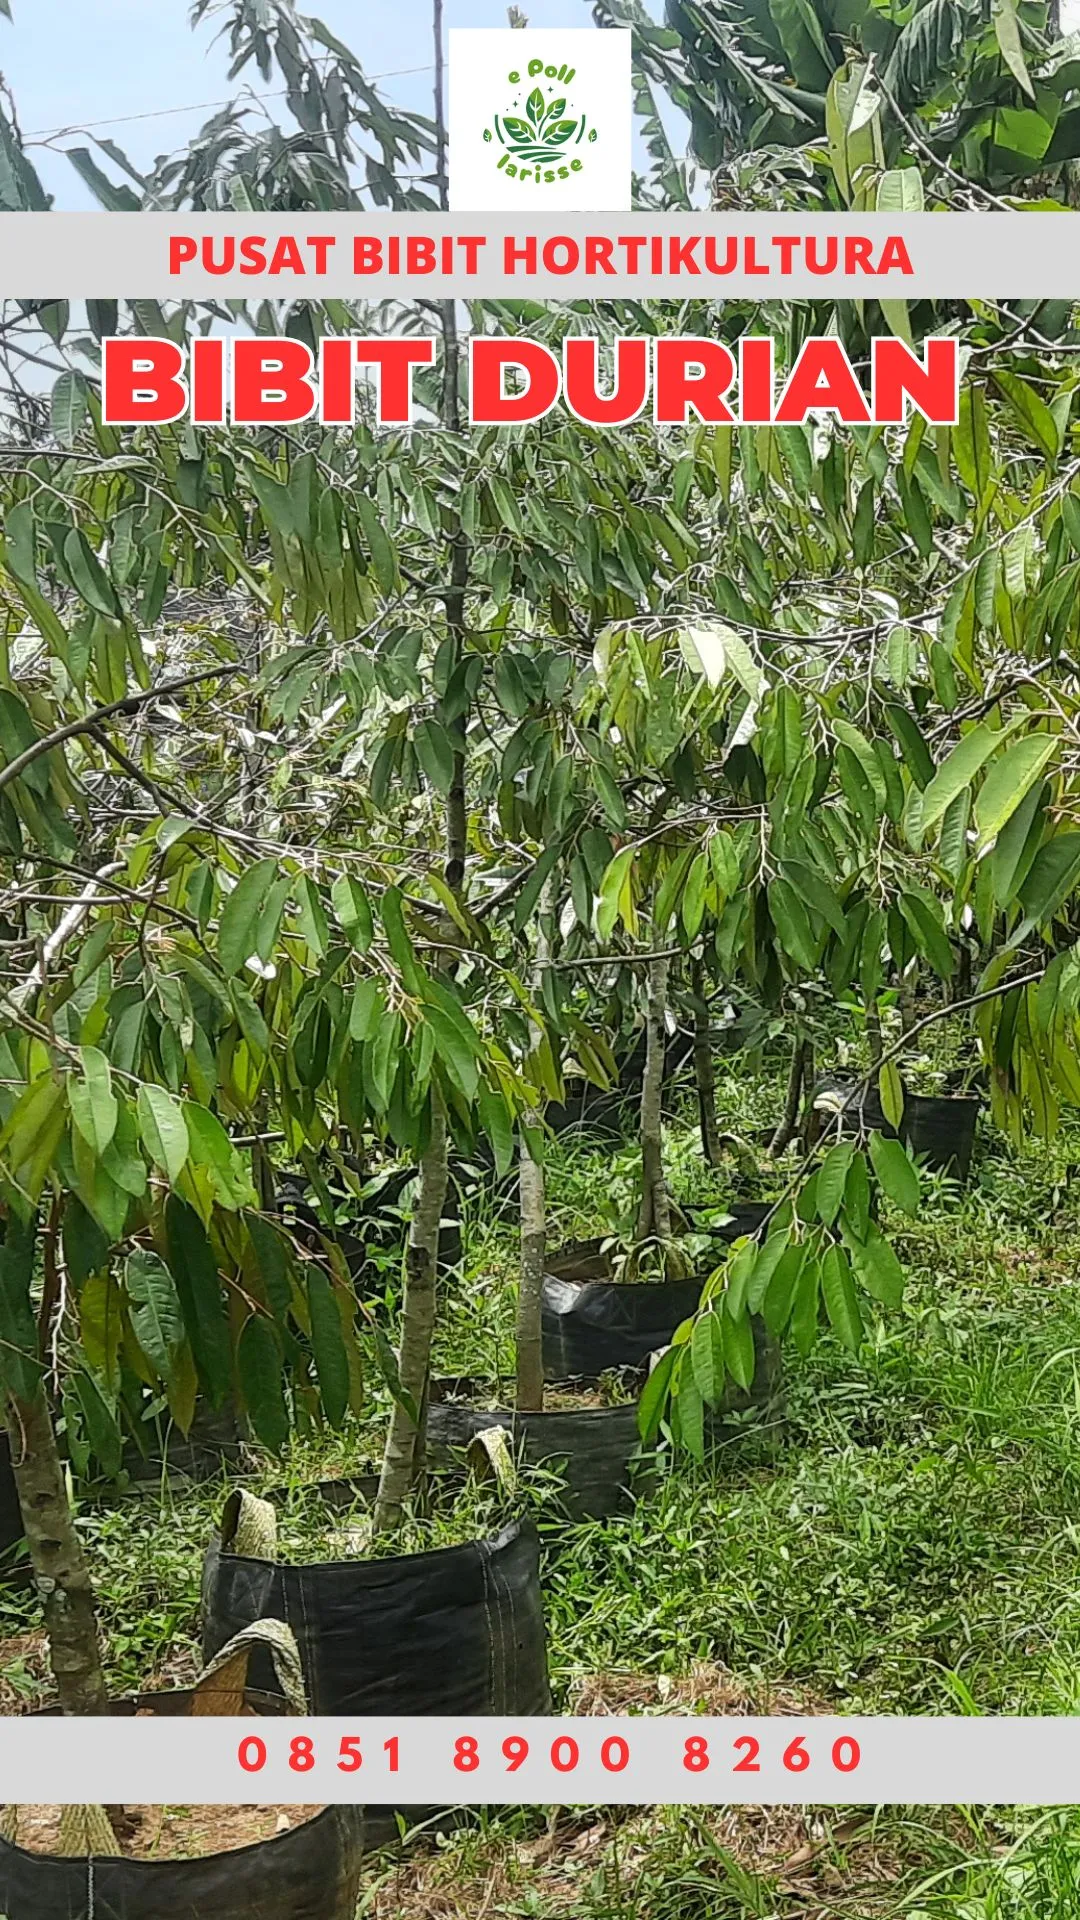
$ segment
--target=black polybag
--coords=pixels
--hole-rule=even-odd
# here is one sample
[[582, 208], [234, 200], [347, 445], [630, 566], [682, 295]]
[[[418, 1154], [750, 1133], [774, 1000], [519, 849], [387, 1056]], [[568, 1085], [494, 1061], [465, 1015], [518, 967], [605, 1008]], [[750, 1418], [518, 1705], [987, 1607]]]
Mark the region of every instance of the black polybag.
[[[0, 1913], [8, 1920], [353, 1920], [359, 1895], [365, 1824], [363, 1807], [333, 1805], [300, 1826], [254, 1845], [190, 1860], [156, 1861], [103, 1858], [63, 1858], [35, 1853], [0, 1839]], [[183, 1715], [190, 1711], [191, 1694], [155, 1694], [113, 1702], [109, 1711], [118, 1718], [149, 1710], [156, 1714]], [[283, 1703], [249, 1691], [247, 1703], [257, 1713], [278, 1715]]]
[[0, 1426], [0, 1585], [20, 1582], [26, 1578], [25, 1566], [21, 1564], [18, 1549], [24, 1537], [24, 1528], [11, 1459], [10, 1442], [6, 1431]]
[[562, 1481], [550, 1500], [553, 1511], [568, 1521], [608, 1518], [631, 1505], [633, 1484], [639, 1477], [634, 1465], [641, 1450], [636, 1405], [516, 1413], [507, 1409], [484, 1411], [448, 1396], [429, 1405], [427, 1434], [429, 1458], [465, 1452], [478, 1433], [495, 1425], [509, 1432], [516, 1454], [530, 1467], [558, 1469]]
[[[297, 1638], [312, 1715], [383, 1717], [433, 1715], [469, 1720], [479, 1715], [544, 1715], [550, 1710], [546, 1639], [539, 1579], [539, 1540], [532, 1524], [513, 1521], [494, 1538], [407, 1556], [294, 1566], [233, 1555], [214, 1542], [207, 1553], [203, 1579], [203, 1652], [206, 1663], [241, 1629], [267, 1616], [286, 1621]], [[369, 1845], [383, 1845], [398, 1837], [394, 1808], [367, 1806], [366, 1832]], [[268, 1656], [256, 1648], [251, 1661], [251, 1684], [274, 1691], [275, 1682]], [[409, 1806], [399, 1809], [408, 1826], [432, 1818], [436, 1810]]]

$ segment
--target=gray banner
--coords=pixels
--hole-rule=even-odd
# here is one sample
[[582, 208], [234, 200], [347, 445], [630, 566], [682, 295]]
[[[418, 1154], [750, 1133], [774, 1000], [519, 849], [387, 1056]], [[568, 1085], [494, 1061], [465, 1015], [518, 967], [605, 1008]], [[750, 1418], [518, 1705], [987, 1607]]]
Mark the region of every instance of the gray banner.
[[797, 297], [1080, 298], [1080, 213], [920, 213], [904, 215], [536, 215], [523, 207], [522, 215], [178, 215], [159, 213], [0, 214], [0, 295], [26, 299], [63, 298], [352, 298], [488, 296], [574, 300], [609, 295], [786, 298]]
[[1080, 1720], [1073, 1718], [656, 1718], [482, 1719], [135, 1719], [130, 1721], [5, 1719], [0, 1723], [0, 1802], [69, 1803], [100, 1795], [118, 1803], [202, 1803], [603, 1804], [1080, 1804]]

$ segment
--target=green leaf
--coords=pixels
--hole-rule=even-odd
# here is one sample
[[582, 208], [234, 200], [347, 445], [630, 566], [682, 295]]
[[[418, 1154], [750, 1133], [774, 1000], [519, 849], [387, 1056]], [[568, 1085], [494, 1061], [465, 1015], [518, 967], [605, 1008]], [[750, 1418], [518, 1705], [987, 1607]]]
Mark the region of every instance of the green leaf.
[[9, 1213], [4, 1240], [0, 1245], [0, 1382], [21, 1403], [28, 1405], [35, 1399], [41, 1379], [41, 1369], [38, 1359], [38, 1335], [31, 1299], [37, 1227], [36, 1214], [25, 1222]]
[[804, 1357], [811, 1351], [818, 1334], [821, 1279], [821, 1263], [814, 1254], [808, 1253], [800, 1270], [790, 1317], [790, 1332], [797, 1351]]
[[69, 1081], [68, 1094], [73, 1121], [96, 1157], [100, 1159], [109, 1145], [116, 1130], [119, 1109], [116, 1097], [112, 1090], [111, 1067], [107, 1057], [96, 1047], [86, 1046], [78, 1048], [83, 1076], [81, 1081], [72, 1076]]
[[768, 1283], [760, 1309], [768, 1331], [776, 1337], [783, 1332], [791, 1316], [800, 1277], [807, 1255], [805, 1243], [791, 1244], [784, 1250]]
[[68, 532], [64, 545], [64, 561], [77, 592], [93, 610], [109, 618], [117, 618], [121, 611], [115, 592], [99, 560], [80, 530], [74, 527]]
[[904, 892], [900, 895], [899, 904], [901, 914], [911, 930], [918, 950], [943, 979], [951, 979], [955, 966], [955, 956], [943, 924], [943, 913], [940, 901], [923, 893]]
[[432, 787], [444, 798], [449, 795], [453, 784], [455, 768], [455, 756], [453, 744], [445, 729], [434, 720], [427, 719], [420, 722], [414, 730], [413, 743], [419, 763]]
[[1060, 439], [1056, 422], [1050, 409], [1033, 388], [1014, 374], [994, 371], [994, 383], [1005, 397], [1026, 435], [1036, 448], [1050, 462], [1056, 461], [1060, 447]]
[[726, 1380], [725, 1341], [720, 1315], [714, 1310], [699, 1314], [695, 1321], [690, 1343], [691, 1364], [694, 1378], [704, 1400], [710, 1405], [717, 1406], [723, 1397]]
[[775, 878], [768, 886], [769, 912], [781, 946], [800, 968], [811, 973], [816, 971], [819, 956], [818, 944], [813, 935], [806, 909], [791, 883], [783, 878]]
[[244, 1217], [253, 1255], [256, 1271], [267, 1300], [279, 1323], [284, 1326], [291, 1310], [292, 1296], [289, 1272], [289, 1259], [284, 1238], [270, 1222], [255, 1212]]
[[[879, 1183], [889, 1199], [911, 1216], [917, 1216], [920, 1200], [920, 1187], [918, 1173], [901, 1142], [885, 1138], [877, 1132], [872, 1132], [869, 1143], [870, 1158]], [[861, 1240], [866, 1238], [865, 1232], [856, 1235]]]
[[218, 958], [227, 977], [237, 973], [249, 958], [258, 954], [257, 933], [260, 919], [279, 871], [279, 862], [271, 857], [257, 862], [242, 874], [222, 907], [218, 931]]
[[167, 1261], [175, 1282], [186, 1329], [202, 1385], [213, 1407], [220, 1408], [228, 1397], [232, 1382], [230, 1347], [222, 1283], [211, 1246], [196, 1212], [173, 1194], [169, 1197], [165, 1211]]
[[704, 1401], [691, 1373], [684, 1366], [680, 1370], [674, 1396], [673, 1415], [673, 1431], [677, 1433], [678, 1439], [696, 1461], [704, 1461]]
[[999, 833], [989, 860], [994, 900], [1001, 908], [1010, 905], [1017, 891], [1025, 881], [1039, 849], [1045, 827], [1045, 806], [1050, 789], [1046, 782], [1031, 788]]
[[855, 1353], [862, 1343], [863, 1330], [856, 1291], [848, 1259], [842, 1248], [833, 1244], [827, 1250], [821, 1263], [821, 1283], [826, 1309], [830, 1323], [844, 1345]]
[[356, 951], [364, 955], [370, 948], [374, 935], [373, 915], [367, 893], [361, 884], [350, 876], [342, 875], [335, 881], [331, 891], [331, 903], [338, 920]]
[[924, 790], [934, 776], [934, 763], [914, 717], [906, 709], [891, 703], [885, 707], [885, 717], [901, 749], [906, 764], [917, 786]]
[[257, 1437], [271, 1452], [279, 1452], [285, 1445], [289, 1432], [289, 1418], [284, 1396], [281, 1352], [270, 1321], [263, 1315], [253, 1313], [243, 1325], [237, 1346], [237, 1370], [245, 1407]]
[[182, 1108], [189, 1139], [189, 1155], [193, 1164], [207, 1168], [215, 1195], [221, 1205], [230, 1211], [256, 1204], [257, 1199], [244, 1164], [217, 1116], [204, 1106], [188, 1100]]
[[669, 1346], [650, 1373], [638, 1401], [637, 1413], [638, 1429], [643, 1441], [649, 1442], [656, 1438], [666, 1403], [673, 1369], [678, 1357], [678, 1349]]
[[138, 1089], [137, 1106], [140, 1133], [152, 1161], [166, 1173], [171, 1185], [176, 1185], [187, 1162], [189, 1147], [187, 1128], [179, 1102], [163, 1087], [144, 1082]]
[[922, 179], [917, 164], [886, 170], [879, 178], [876, 199], [876, 209], [878, 213], [899, 214], [923, 211], [925, 202]]
[[97, 1381], [89, 1371], [80, 1367], [74, 1374], [74, 1389], [85, 1422], [87, 1434], [93, 1452], [108, 1476], [119, 1474], [122, 1462], [123, 1443], [115, 1412]]
[[60, 375], [53, 386], [50, 398], [50, 415], [53, 431], [61, 446], [72, 447], [87, 417], [88, 407], [86, 382], [79, 373], [69, 370]]
[[901, 1305], [903, 1293], [903, 1272], [894, 1250], [875, 1225], [871, 1222], [864, 1245], [859, 1245], [848, 1240], [848, 1249], [857, 1270], [861, 1284], [870, 1295], [888, 1308], [894, 1310]]
[[632, 865], [637, 848], [632, 844], [621, 849], [610, 863], [603, 877], [601, 884], [596, 914], [597, 932], [601, 940], [606, 941], [610, 936], [623, 908], [624, 890], [629, 882]]
[[1004, 741], [1005, 736], [1002, 730], [994, 730], [980, 724], [962, 739], [937, 770], [922, 795], [922, 826], [925, 833], [940, 820], [953, 800], [971, 783], [986, 761]]
[[878, 1088], [885, 1119], [895, 1128], [899, 1127], [904, 1112], [904, 1092], [900, 1074], [895, 1062], [889, 1061], [880, 1067], [878, 1075]]
[[1029, 923], [1038, 926], [1047, 925], [1073, 892], [1080, 877], [1080, 831], [1067, 831], [1056, 835], [1040, 849], [1020, 890], [1020, 899]]
[[727, 1370], [737, 1385], [745, 1391], [749, 1391], [753, 1384], [755, 1369], [755, 1350], [752, 1325], [749, 1313], [745, 1309], [735, 1317], [725, 1313], [722, 1317], [722, 1327], [724, 1354]]
[[316, 1263], [309, 1263], [307, 1284], [312, 1346], [321, 1400], [329, 1422], [334, 1429], [342, 1427], [348, 1409], [350, 1382], [345, 1328], [333, 1285], [325, 1272]]
[[856, 1152], [852, 1160], [845, 1185], [843, 1199], [843, 1218], [857, 1237], [862, 1238], [865, 1233], [869, 1219], [870, 1195], [865, 1156], [860, 1152]]
[[731, 834], [719, 829], [711, 837], [708, 844], [708, 853], [715, 881], [722, 899], [731, 898], [737, 891], [741, 882], [741, 863], [738, 849]]
[[818, 1216], [825, 1225], [831, 1225], [838, 1215], [855, 1149], [851, 1141], [841, 1141], [829, 1150], [823, 1160], [817, 1174], [816, 1199]]
[[750, 1314], [759, 1314], [774, 1274], [789, 1245], [788, 1231], [786, 1227], [770, 1232], [765, 1244], [757, 1249], [745, 1291], [745, 1301]]
[[125, 1280], [131, 1324], [140, 1348], [163, 1382], [169, 1379], [176, 1355], [185, 1337], [184, 1322], [178, 1293], [171, 1272], [154, 1252], [140, 1248], [131, 1253], [125, 1265]]
[[681, 916], [687, 938], [693, 941], [699, 932], [704, 914], [706, 887], [709, 875], [709, 863], [704, 853], [698, 853], [693, 859], [686, 874], [682, 893]]
[[386, 1010], [386, 1000], [380, 982], [373, 978], [359, 980], [355, 988], [349, 1015], [349, 1035], [353, 1041], [361, 1043], [375, 1032]]
[[975, 800], [975, 818], [979, 833], [980, 852], [989, 847], [1044, 770], [1059, 745], [1059, 737], [1041, 733], [1032, 733], [1015, 742], [989, 770]]
[[992, 454], [984, 391], [975, 381], [965, 381], [961, 387], [957, 425], [953, 431], [953, 450], [957, 468], [963, 480], [975, 497], [977, 507], [982, 507], [987, 501], [994, 485]]
[[1001, 54], [1006, 64], [1023, 91], [1033, 101], [1036, 96], [1024, 55], [1016, 8], [1013, 0], [992, 0], [992, 14], [995, 33]]
[[423, 1015], [433, 1035], [436, 1055], [467, 1102], [471, 1103], [477, 1092], [479, 1073], [475, 1055], [477, 1042], [476, 1037], [465, 1031], [469, 1025], [467, 1016], [462, 1010], [456, 1018], [429, 1002], [425, 1002]]

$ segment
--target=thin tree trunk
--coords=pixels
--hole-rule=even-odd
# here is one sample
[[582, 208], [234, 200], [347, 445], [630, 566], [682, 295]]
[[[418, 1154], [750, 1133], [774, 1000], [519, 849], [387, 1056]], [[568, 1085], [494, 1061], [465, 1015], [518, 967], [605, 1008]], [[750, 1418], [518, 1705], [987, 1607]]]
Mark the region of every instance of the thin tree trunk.
[[401, 1385], [421, 1416], [420, 1427], [403, 1404], [394, 1401], [373, 1518], [375, 1532], [388, 1532], [398, 1524], [406, 1497], [412, 1485], [428, 1387], [431, 1348], [435, 1317], [439, 1232], [448, 1181], [448, 1155], [445, 1107], [433, 1082], [431, 1134], [420, 1164], [419, 1191], [411, 1222], [406, 1258], [398, 1368]]
[[866, 1025], [871, 1063], [876, 1068], [880, 1065], [883, 1055], [883, 1040], [879, 1013], [876, 1006], [866, 1007]]
[[694, 961], [691, 979], [694, 1027], [693, 1040], [693, 1057], [699, 1112], [699, 1122], [703, 1155], [707, 1165], [715, 1167], [721, 1163], [721, 1152], [716, 1107], [716, 1084], [711, 1042], [711, 1026], [708, 1004], [704, 991], [703, 973], [700, 962]]
[[74, 1522], [44, 1386], [40, 1386], [30, 1401], [8, 1396], [7, 1416], [13, 1474], [31, 1559], [35, 1586], [42, 1604], [52, 1672], [63, 1713], [74, 1715], [107, 1714], [108, 1708], [90, 1577]]
[[809, 1041], [803, 1036], [795, 1041], [792, 1054], [783, 1113], [772, 1138], [769, 1149], [771, 1156], [776, 1157], [784, 1151], [794, 1137], [798, 1126], [800, 1106], [804, 1085], [809, 1092], [808, 1082], [812, 1074], [812, 1066], [808, 1067], [808, 1059], [812, 1062], [812, 1051]]
[[[516, 1406], [519, 1411], [542, 1411], [544, 1388], [541, 1321], [543, 1280], [546, 1262], [546, 1196], [544, 1167], [531, 1156], [523, 1133], [519, 1161], [520, 1262], [516, 1325]], [[533, 997], [539, 997], [551, 955], [550, 918], [552, 883], [546, 882], [540, 904], [536, 958], [533, 979]], [[543, 1035], [535, 1023], [530, 1023], [530, 1045], [538, 1046]], [[527, 1115], [527, 1125], [538, 1128], [543, 1117], [537, 1111]]]
[[640, 1111], [640, 1138], [642, 1162], [642, 1196], [636, 1235], [640, 1241], [651, 1236], [665, 1242], [671, 1238], [671, 1207], [664, 1177], [662, 1143], [662, 1099], [666, 1046], [666, 1023], [667, 991], [670, 962], [666, 957], [649, 961], [647, 976], [646, 1053]]

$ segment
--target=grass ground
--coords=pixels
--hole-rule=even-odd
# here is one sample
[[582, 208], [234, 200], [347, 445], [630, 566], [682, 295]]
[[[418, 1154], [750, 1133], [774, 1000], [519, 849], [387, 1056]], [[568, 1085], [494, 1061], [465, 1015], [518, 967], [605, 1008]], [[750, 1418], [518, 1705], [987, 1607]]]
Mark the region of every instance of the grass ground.
[[[1016, 1154], [986, 1131], [968, 1192], [929, 1180], [918, 1220], [887, 1220], [910, 1276], [904, 1311], [876, 1327], [856, 1362], [828, 1337], [807, 1361], [788, 1355], [781, 1415], [733, 1444], [709, 1471], [676, 1461], [627, 1519], [580, 1528], [546, 1563], [545, 1590], [555, 1698], [572, 1710], [657, 1709], [1066, 1714], [1080, 1711], [1080, 1256], [1080, 1124]], [[692, 1810], [599, 1809], [513, 1813], [372, 1866], [361, 1912], [368, 1916], [630, 1920], [840, 1920], [1065, 1920], [1080, 1912], [1080, 1810]], [[85, 1507], [82, 1519], [101, 1591], [112, 1681], [119, 1688], [184, 1681], [194, 1672], [200, 1562], [223, 1492], [215, 1487]], [[511, 1372], [513, 1223], [478, 1205], [470, 1217], [468, 1275], [443, 1316], [438, 1364], [453, 1372]], [[605, 1228], [631, 1188], [633, 1156], [560, 1147], [549, 1169], [556, 1238]], [[0, 1709], [21, 1710], [42, 1697], [42, 1647], [24, 1602], [0, 1599]], [[373, 1461], [381, 1432], [379, 1412], [329, 1449], [298, 1448], [284, 1472], [298, 1485], [322, 1468]], [[776, 1112], [777, 1083], [732, 1070], [719, 1087], [725, 1124], [749, 1132]], [[689, 1124], [668, 1136], [673, 1188], [686, 1199], [718, 1195]], [[302, 1550], [307, 1536], [294, 1502], [289, 1544]]]

